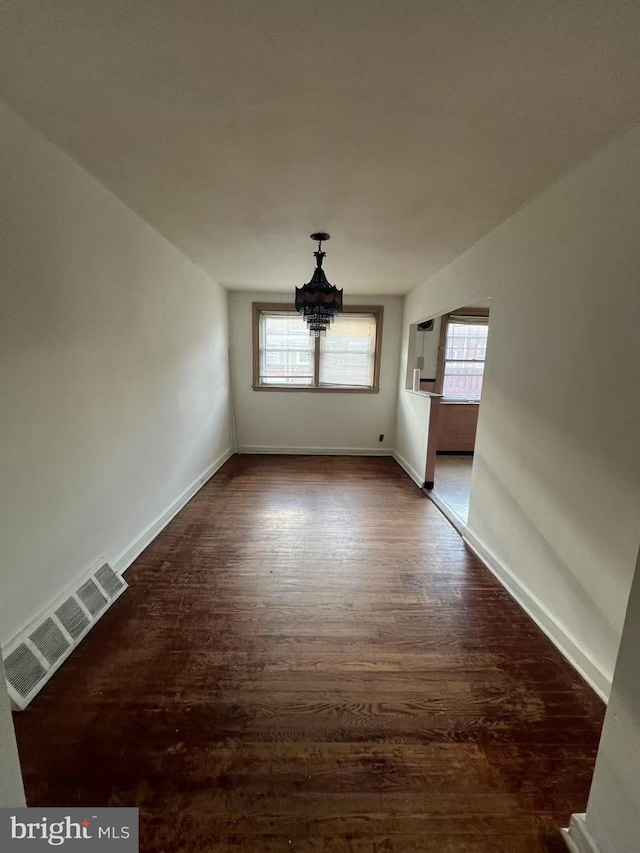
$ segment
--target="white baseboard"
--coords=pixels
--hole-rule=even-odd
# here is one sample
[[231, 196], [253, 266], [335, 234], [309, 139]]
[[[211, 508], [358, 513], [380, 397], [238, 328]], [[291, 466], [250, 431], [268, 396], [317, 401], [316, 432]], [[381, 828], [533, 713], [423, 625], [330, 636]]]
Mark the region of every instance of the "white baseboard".
[[464, 537], [466, 530], [466, 524], [462, 518], [460, 518], [450, 505], [446, 501], [442, 499], [436, 489], [432, 489], [427, 492], [428, 498], [433, 502], [461, 536]]
[[561, 830], [564, 841], [571, 853], [600, 853], [600, 849], [586, 827], [585, 814], [575, 814], [571, 816], [569, 828]]
[[392, 450], [388, 448], [343, 448], [321, 447], [296, 447], [274, 446], [260, 446], [240, 445], [238, 452], [246, 454], [265, 454], [288, 455], [327, 455], [372, 456], [393, 456]]
[[124, 573], [134, 561], [200, 489], [222, 466], [236, 451], [230, 448], [221, 455], [162, 513], [131, 543], [124, 550], [112, 563], [114, 569], [120, 574]]
[[391, 454], [396, 461], [418, 486], [422, 488], [424, 484], [424, 480], [412, 466], [395, 450]]
[[462, 535], [463, 539], [485, 565], [496, 577], [514, 599], [546, 635], [569, 662], [603, 700], [607, 702], [611, 687], [611, 681], [590, 657], [582, 649], [566, 629], [559, 623], [546, 607], [488, 548], [467, 528]]

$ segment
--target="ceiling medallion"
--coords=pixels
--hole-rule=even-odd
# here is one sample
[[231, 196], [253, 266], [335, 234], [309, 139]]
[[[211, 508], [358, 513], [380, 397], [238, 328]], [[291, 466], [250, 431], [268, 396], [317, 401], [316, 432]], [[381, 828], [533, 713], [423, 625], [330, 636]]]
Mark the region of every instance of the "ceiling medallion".
[[312, 337], [319, 337], [324, 336], [336, 314], [343, 311], [343, 290], [339, 290], [328, 282], [321, 264], [326, 254], [322, 249], [322, 243], [330, 239], [330, 234], [322, 232], [317, 232], [310, 235], [313, 240], [318, 242], [318, 250], [314, 253], [317, 265], [310, 282], [300, 288], [296, 287], [295, 300], [295, 308], [305, 319]]

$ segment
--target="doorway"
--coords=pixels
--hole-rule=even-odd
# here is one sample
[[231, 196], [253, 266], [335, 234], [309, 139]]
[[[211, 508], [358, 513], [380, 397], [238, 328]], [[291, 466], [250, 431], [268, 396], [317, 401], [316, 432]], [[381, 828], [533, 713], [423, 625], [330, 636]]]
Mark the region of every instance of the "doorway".
[[456, 527], [466, 527], [468, 516], [477, 425], [482, 396], [486, 351], [489, 331], [490, 299], [472, 305], [461, 307], [439, 317], [439, 339], [434, 391], [441, 396], [436, 431], [436, 452], [434, 478], [431, 496]]

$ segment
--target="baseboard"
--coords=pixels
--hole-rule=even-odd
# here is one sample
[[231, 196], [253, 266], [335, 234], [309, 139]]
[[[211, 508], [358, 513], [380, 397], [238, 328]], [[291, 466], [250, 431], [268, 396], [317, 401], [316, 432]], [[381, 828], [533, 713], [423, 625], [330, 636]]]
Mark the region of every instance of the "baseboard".
[[561, 830], [564, 841], [571, 853], [600, 853], [600, 849], [586, 827], [585, 818], [585, 814], [575, 814], [571, 816], [569, 828]]
[[114, 561], [112, 565], [117, 572], [123, 574], [134, 561], [202, 487], [222, 466], [236, 451], [230, 448], [222, 454], [161, 514], [131, 543], [124, 550]]
[[391, 454], [395, 460], [412, 479], [421, 490], [423, 487], [424, 481], [424, 477], [419, 474], [414, 467], [409, 464], [395, 449]]
[[462, 537], [464, 537], [466, 530], [466, 524], [455, 512], [449, 504], [441, 498], [436, 489], [426, 490], [425, 488], [425, 492], [432, 502], [437, 506], [440, 511]]
[[462, 533], [463, 539], [470, 548], [496, 577], [514, 599], [546, 635], [569, 662], [602, 699], [607, 702], [611, 687], [611, 681], [587, 654], [582, 650], [574, 639], [530, 590], [493, 554], [466, 528]]
[[388, 448], [341, 448], [319, 447], [296, 447], [274, 446], [260, 446], [240, 445], [238, 452], [246, 454], [305, 455], [336, 455], [340, 456], [344, 455], [353, 456], [392, 456], [393, 452]]

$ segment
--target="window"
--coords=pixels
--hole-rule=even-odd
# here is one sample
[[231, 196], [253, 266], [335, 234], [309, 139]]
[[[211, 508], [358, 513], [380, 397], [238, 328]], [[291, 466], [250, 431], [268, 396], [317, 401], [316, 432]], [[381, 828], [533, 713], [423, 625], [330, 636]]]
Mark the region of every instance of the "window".
[[314, 379], [314, 342], [298, 315], [287, 312], [260, 312], [260, 355], [259, 366], [260, 383], [264, 385], [312, 386]]
[[254, 303], [253, 308], [253, 384], [254, 390], [292, 390], [376, 393], [379, 389], [379, 374], [383, 308], [379, 306], [358, 306], [346, 309], [335, 317], [325, 338], [311, 338], [305, 320], [290, 306]]
[[443, 342], [441, 349], [440, 392], [445, 400], [479, 402], [481, 397], [488, 331], [488, 315], [484, 314], [469, 314], [455, 313], [443, 318]]

